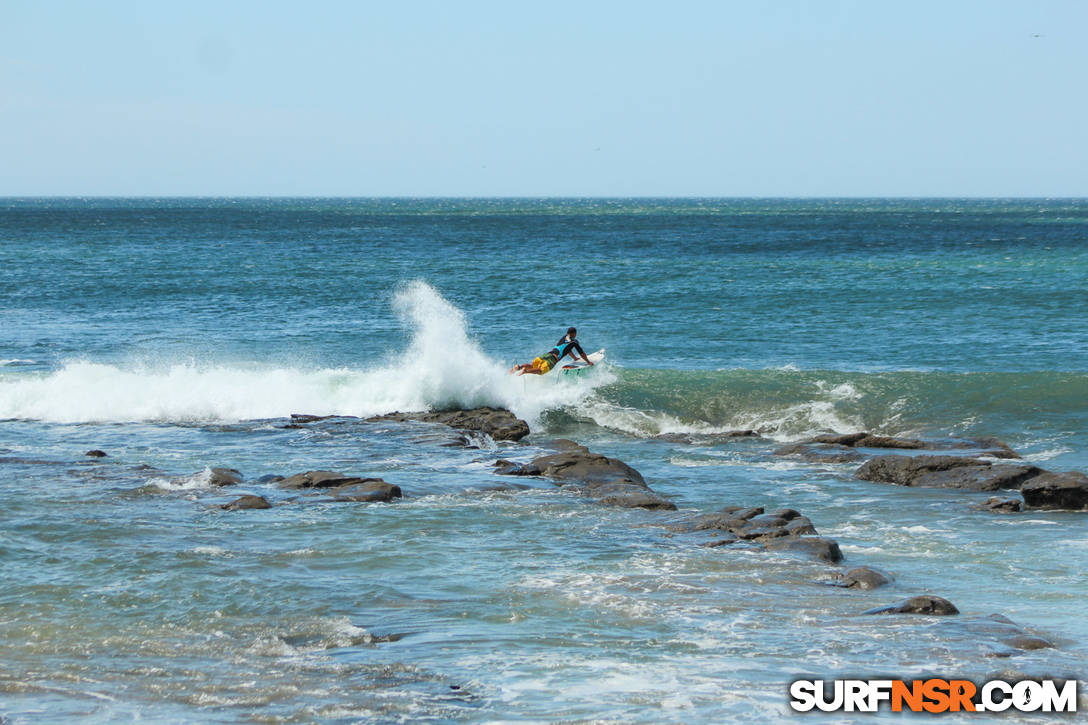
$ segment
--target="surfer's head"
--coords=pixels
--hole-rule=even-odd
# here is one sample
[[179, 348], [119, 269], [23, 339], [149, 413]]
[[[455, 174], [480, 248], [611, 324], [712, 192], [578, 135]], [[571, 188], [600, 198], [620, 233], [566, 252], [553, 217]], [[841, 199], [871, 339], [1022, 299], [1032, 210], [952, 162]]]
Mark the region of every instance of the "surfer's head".
[[576, 328], [572, 326], [568, 328], [566, 334], [569, 339], [575, 339], [577, 332]]

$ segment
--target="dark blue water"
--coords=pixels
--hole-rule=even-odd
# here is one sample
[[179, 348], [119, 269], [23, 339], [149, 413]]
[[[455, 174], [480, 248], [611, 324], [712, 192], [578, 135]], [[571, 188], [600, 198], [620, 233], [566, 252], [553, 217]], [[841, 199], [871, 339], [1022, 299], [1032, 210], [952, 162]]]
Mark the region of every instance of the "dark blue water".
[[[576, 718], [682, 722], [765, 719], [788, 715], [784, 684], [799, 674], [943, 672], [980, 678], [999, 672], [1083, 674], [1086, 629], [1080, 577], [1088, 552], [1084, 514], [1042, 512], [1002, 518], [968, 508], [985, 494], [893, 487], [854, 480], [853, 466], [805, 464], [772, 456], [777, 445], [819, 433], [861, 430], [925, 437], [994, 435], [1049, 470], [1088, 470], [1088, 200], [700, 200], [0, 199], [0, 560], [11, 581], [0, 595], [0, 711], [17, 722], [152, 720], [250, 721], [467, 720]], [[602, 508], [537, 480], [524, 492], [480, 492], [496, 483], [489, 464], [503, 455], [526, 459], [557, 434], [628, 461], [684, 511], [710, 511], [730, 503], [798, 508], [841, 544], [850, 562], [883, 566], [898, 577], [893, 590], [845, 591], [816, 584], [828, 567], [793, 559], [694, 546], [666, 535], [660, 513]], [[408, 494], [394, 505], [299, 504], [233, 514], [210, 507], [234, 497], [191, 475], [213, 465], [239, 468], [247, 491], [282, 500], [286, 494], [255, 479], [320, 468], [384, 477]], [[282, 429], [290, 413], [357, 415], [480, 403], [506, 406], [531, 422], [529, 447], [448, 448], [441, 430], [391, 424]], [[1003, 612], [1061, 646], [1002, 658], [954, 627], [856, 617], [858, 611], [926, 590], [949, 597], [969, 616]], [[588, 350], [607, 349], [607, 365], [585, 378], [512, 379], [504, 370], [548, 349], [570, 324]], [[664, 432], [703, 432], [755, 428], [762, 438], [693, 446], [653, 439]], [[97, 464], [81, 457], [90, 447], [111, 454]]]

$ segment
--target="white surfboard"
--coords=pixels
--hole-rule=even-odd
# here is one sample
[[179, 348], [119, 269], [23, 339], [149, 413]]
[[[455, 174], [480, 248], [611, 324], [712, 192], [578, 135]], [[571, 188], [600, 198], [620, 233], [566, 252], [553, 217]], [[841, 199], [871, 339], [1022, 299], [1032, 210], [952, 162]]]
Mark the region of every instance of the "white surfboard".
[[[563, 365], [561, 369], [564, 374], [576, 374], [583, 373], [592, 367], [582, 362], [577, 362]], [[587, 355], [587, 357], [595, 366], [605, 359], [605, 349], [602, 349]]]

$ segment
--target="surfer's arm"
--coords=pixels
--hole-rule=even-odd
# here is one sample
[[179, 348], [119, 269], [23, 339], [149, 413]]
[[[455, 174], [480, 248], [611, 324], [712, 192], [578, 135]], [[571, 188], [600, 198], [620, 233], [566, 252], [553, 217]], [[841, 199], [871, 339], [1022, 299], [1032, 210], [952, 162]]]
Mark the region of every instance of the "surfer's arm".
[[578, 343], [574, 342], [573, 344], [576, 351], [581, 357], [588, 365], [593, 366], [594, 364], [587, 356], [584, 351]]

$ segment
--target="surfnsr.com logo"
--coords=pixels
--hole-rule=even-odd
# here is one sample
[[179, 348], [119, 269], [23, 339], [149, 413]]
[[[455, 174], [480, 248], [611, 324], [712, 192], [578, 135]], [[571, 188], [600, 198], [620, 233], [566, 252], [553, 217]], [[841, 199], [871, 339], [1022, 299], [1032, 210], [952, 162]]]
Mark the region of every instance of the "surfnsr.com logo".
[[908, 711], [933, 713], [956, 712], [1002, 712], [1010, 709], [1022, 712], [1077, 712], [1077, 680], [1025, 680], [1013, 683], [996, 680], [986, 682], [979, 686], [968, 680], [934, 678], [925, 680], [838, 679], [834, 680], [796, 680], [789, 686], [790, 704], [793, 710], [800, 712], [816, 710], [827, 712], [876, 712], [884, 707], [894, 712]]

